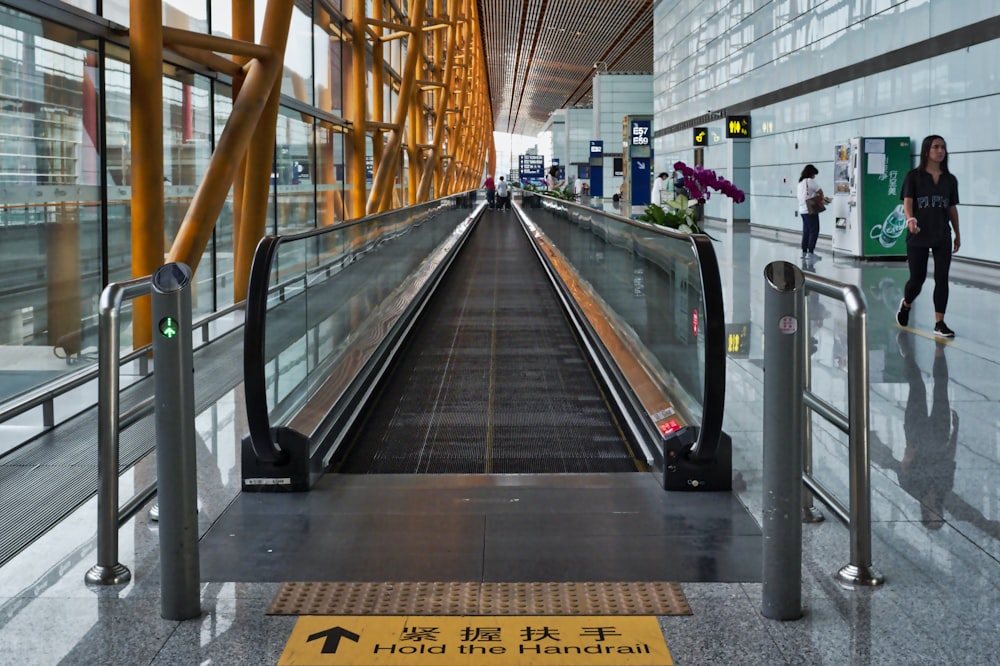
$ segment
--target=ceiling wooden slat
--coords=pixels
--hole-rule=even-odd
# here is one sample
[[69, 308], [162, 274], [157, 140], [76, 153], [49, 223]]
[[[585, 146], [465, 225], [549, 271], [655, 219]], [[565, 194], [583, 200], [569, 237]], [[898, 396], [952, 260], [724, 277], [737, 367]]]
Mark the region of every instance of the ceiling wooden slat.
[[611, 73], [652, 73], [653, 35], [653, 0], [477, 0], [481, 19], [495, 130], [531, 135], [538, 132], [554, 110], [570, 106], [587, 107], [592, 105], [592, 80], [597, 62], [603, 62]]

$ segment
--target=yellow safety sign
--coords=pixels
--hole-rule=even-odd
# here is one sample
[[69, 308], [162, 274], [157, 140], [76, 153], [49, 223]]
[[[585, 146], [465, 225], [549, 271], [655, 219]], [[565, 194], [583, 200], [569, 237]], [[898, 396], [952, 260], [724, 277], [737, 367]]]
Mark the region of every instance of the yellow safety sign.
[[279, 666], [332, 665], [355, 666], [442, 666], [491, 664], [498, 666], [582, 666], [672, 666], [673, 662], [656, 617], [646, 616], [304, 616], [297, 621], [279, 662]]

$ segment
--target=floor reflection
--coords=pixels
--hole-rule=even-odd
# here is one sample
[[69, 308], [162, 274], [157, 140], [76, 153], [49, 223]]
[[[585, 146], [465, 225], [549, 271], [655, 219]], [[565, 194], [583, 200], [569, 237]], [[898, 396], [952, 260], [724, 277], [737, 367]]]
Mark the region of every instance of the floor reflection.
[[956, 465], [955, 458], [960, 422], [958, 414], [950, 405], [948, 391], [949, 375], [945, 344], [936, 341], [931, 371], [932, 385], [931, 402], [928, 407], [926, 385], [913, 348], [913, 334], [902, 329], [897, 335], [898, 351], [904, 360], [903, 374], [908, 386], [908, 391], [904, 417], [905, 448], [901, 461], [892, 460], [889, 466], [897, 471], [900, 487], [920, 502], [921, 523], [929, 529], [940, 529], [944, 523], [943, 516], [945, 500], [954, 486]]

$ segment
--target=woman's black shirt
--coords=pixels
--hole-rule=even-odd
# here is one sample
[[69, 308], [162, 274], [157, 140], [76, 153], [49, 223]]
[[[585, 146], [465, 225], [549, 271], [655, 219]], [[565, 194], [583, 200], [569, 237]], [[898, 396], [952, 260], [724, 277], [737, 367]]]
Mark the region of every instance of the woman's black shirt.
[[916, 247], [936, 247], [951, 244], [951, 231], [949, 213], [950, 207], [959, 204], [958, 182], [954, 175], [947, 173], [940, 174], [937, 184], [929, 173], [914, 168], [905, 177], [901, 192], [901, 198], [913, 198], [913, 214], [921, 231], [916, 234], [907, 232], [907, 243]]

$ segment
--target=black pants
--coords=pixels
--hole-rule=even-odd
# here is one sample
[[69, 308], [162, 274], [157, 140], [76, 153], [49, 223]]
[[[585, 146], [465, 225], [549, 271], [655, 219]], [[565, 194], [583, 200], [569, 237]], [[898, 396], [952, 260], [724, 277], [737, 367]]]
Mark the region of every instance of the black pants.
[[934, 264], [934, 277], [935, 283], [933, 295], [935, 313], [945, 313], [949, 296], [948, 278], [951, 259], [951, 239], [949, 238], [946, 242], [933, 248], [923, 247], [916, 247], [907, 243], [907, 260], [909, 268], [910, 276], [904, 288], [904, 300], [911, 305], [915, 299], [920, 293], [927, 276], [929, 255], [933, 250]]

